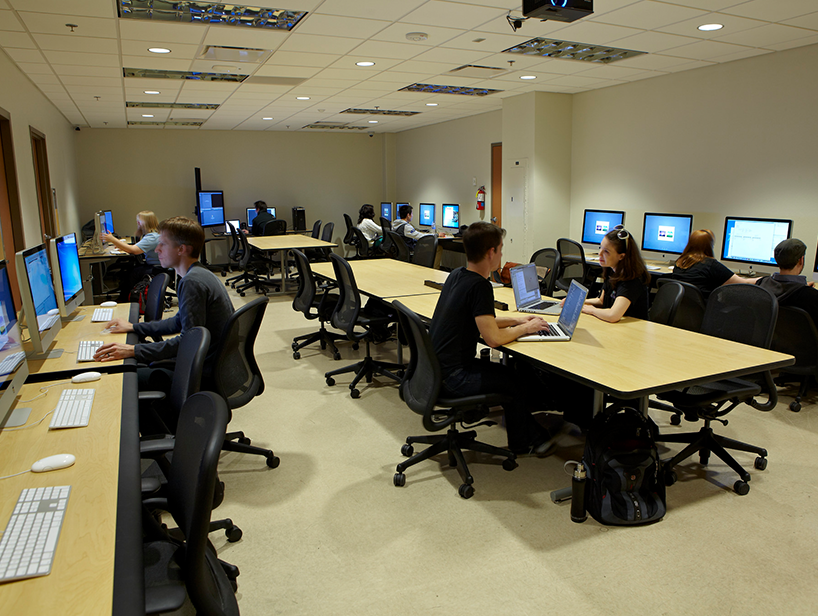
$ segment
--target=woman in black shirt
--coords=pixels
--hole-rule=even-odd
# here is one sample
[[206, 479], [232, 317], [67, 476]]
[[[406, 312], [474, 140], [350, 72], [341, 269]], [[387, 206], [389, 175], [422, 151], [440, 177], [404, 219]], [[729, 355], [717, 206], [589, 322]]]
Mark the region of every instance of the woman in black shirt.
[[617, 226], [602, 238], [599, 254], [599, 262], [603, 269], [603, 289], [600, 297], [586, 300], [583, 311], [605, 321], [615, 323], [625, 316], [648, 319], [648, 286], [650, 278], [638, 248], [628, 232], [621, 226]]
[[714, 289], [724, 284], [746, 283], [753, 284], [755, 279], [744, 279], [738, 276], [714, 258], [714, 245], [715, 237], [712, 231], [705, 229], [692, 231], [687, 245], [682, 254], [676, 261], [671, 278], [692, 284], [698, 288], [706, 301]]

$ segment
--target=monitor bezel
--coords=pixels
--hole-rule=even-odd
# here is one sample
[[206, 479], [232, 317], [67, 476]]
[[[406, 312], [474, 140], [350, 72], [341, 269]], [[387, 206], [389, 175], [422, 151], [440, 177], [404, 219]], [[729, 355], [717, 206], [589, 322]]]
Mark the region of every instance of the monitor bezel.
[[[221, 226], [225, 224], [226, 216], [225, 218], [224, 197], [224, 192], [217, 190], [197, 190], [196, 209], [197, 221], [203, 228], [207, 228]], [[201, 194], [220, 194], [222, 197], [222, 207], [220, 208], [222, 211], [222, 221], [217, 223], [203, 224], [201, 216]], [[220, 209], [218, 208], [210, 208], [213, 209]]]
[[[105, 214], [110, 214], [111, 223], [111, 227], [110, 234], [114, 234], [115, 230], [112, 210], [100, 210], [103, 215], [102, 221], [104, 225], [105, 224], [106, 218]], [[107, 225], [106, 223], [106, 227], [107, 229]]]
[[580, 243], [583, 244], [595, 245], [597, 246], [601, 244], [601, 237], [599, 242], [589, 241], [585, 241], [585, 224], [588, 212], [596, 212], [608, 214], [620, 214], [622, 219], [619, 224], [624, 226], [625, 222], [625, 211], [617, 210], [608, 210], [592, 208], [590, 209], [585, 209], [583, 212], [581, 233], [580, 236]]
[[[417, 221], [418, 225], [421, 225], [426, 227], [430, 227], [436, 224], [436, 203], [418, 203], [418, 217]], [[428, 206], [432, 208], [432, 224], [426, 224], [421, 222], [422, 218], [422, 210], [424, 206]]]
[[744, 259], [739, 259], [725, 256], [727, 241], [727, 232], [729, 221], [733, 220], [736, 221], [742, 220], [747, 221], [753, 221], [779, 223], [788, 223], [787, 239], [792, 237], [793, 220], [789, 219], [783, 219], [756, 217], [725, 216], [724, 227], [722, 237], [721, 260], [747, 264], [755, 266], [765, 266], [778, 267], [773, 257], [772, 262], [756, 261]]
[[66, 301], [64, 298], [64, 289], [62, 281], [62, 270], [59, 258], [59, 252], [58, 245], [60, 242], [64, 243], [66, 238], [71, 236], [74, 237], [74, 245], [77, 252], [77, 262], [79, 265], [79, 259], [77, 238], [75, 233], [71, 233], [51, 239], [50, 244], [52, 265], [56, 265], [56, 267], [52, 267], [52, 277], [54, 284], [57, 303], [61, 317], [67, 318], [76, 311], [85, 300], [84, 288], [82, 285], [82, 276], [80, 271], [80, 288], [73, 296]]
[[[33, 247], [16, 252], [17, 279], [27, 325], [30, 337], [35, 353], [43, 354], [51, 347], [57, 334], [61, 329], [61, 319], [56, 319], [54, 325], [44, 334], [39, 331], [37, 315], [34, 305], [33, 295], [24, 258], [41, 250], [48, 254], [45, 244], [40, 244]], [[31, 328], [32, 316], [35, 327]]]
[[681, 251], [665, 250], [658, 250], [645, 247], [646, 231], [646, 225], [648, 216], [657, 216], [666, 217], [685, 218], [689, 219], [688, 241], [689, 241], [689, 237], [693, 230], [693, 214], [664, 213], [651, 212], [645, 212], [643, 217], [642, 238], [640, 249], [644, 251], [662, 254], [674, 254], [681, 255], [684, 251], [684, 247]]
[[[395, 210], [392, 202], [381, 202], [380, 207], [381, 217], [387, 218], [388, 220], [392, 221], [393, 214]], [[383, 216], [383, 210], [384, 206], [389, 206], [389, 211], [388, 216]]]
[[390, 220], [396, 220], [400, 219], [400, 206], [404, 206], [404, 205], [408, 206], [412, 204], [409, 202], [395, 202], [395, 206], [393, 212], [393, 218]]
[[[449, 229], [459, 229], [462, 223], [460, 219], [460, 204], [443, 203], [441, 209], [441, 213], [442, 217], [441, 222], [441, 227]], [[450, 226], [445, 224], [445, 212], [447, 207], [455, 207], [458, 214], [458, 223], [454, 226]]]
[[[246, 223], [248, 227], [252, 227], [252, 222], [257, 214], [255, 214], [257, 208], [251, 207], [246, 209]], [[271, 207], [267, 207], [267, 210], [275, 219], [276, 217], [275, 209], [276, 210], [275, 206]], [[251, 221], [250, 216], [251, 212], [254, 213]]]

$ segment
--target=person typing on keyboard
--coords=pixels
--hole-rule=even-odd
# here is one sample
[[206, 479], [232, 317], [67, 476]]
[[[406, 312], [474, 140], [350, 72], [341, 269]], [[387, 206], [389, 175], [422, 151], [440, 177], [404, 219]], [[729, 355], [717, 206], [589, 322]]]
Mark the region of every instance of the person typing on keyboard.
[[431, 322], [430, 336], [443, 373], [442, 396], [462, 397], [490, 393], [505, 393], [513, 396], [514, 403], [504, 408], [509, 450], [519, 454], [531, 452], [541, 455], [549, 454], [553, 446], [553, 437], [531, 416], [531, 410], [537, 406], [542, 387], [532, 369], [521, 363], [515, 367], [476, 359], [477, 342], [480, 338], [492, 348], [512, 342], [522, 335], [533, 333], [546, 328], [547, 324], [540, 316], [496, 317], [493, 290], [487, 277], [501, 265], [504, 230], [487, 222], [477, 222], [468, 227], [463, 236], [463, 242], [468, 264], [451, 272], [443, 288]]

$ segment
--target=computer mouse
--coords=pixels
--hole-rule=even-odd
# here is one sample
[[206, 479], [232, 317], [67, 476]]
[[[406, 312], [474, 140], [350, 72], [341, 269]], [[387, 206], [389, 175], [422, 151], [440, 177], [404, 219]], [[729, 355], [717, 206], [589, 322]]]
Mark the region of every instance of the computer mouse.
[[81, 373], [72, 377], [72, 383], [85, 383], [100, 380], [101, 376], [101, 373], [93, 371]]
[[54, 309], [49, 310], [47, 314], [50, 315], [55, 315], [59, 314], [59, 309], [56, 308]]
[[113, 301], [105, 301], [100, 304], [101, 307], [113, 307], [117, 306], [117, 302]]
[[111, 333], [112, 329], [108, 328], [106, 328], [102, 330], [99, 333], [103, 335]]
[[75, 462], [75, 456], [71, 454], [57, 454], [39, 460], [33, 463], [30, 470], [37, 473], [44, 472], [66, 468], [72, 466]]

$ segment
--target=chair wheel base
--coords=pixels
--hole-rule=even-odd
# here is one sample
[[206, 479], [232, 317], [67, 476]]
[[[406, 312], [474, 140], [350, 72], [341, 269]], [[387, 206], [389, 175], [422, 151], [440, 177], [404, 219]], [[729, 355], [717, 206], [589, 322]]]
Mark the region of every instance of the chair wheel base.
[[679, 415], [675, 415], [671, 416], [670, 421], [671, 425], [677, 426], [681, 424], [681, 416]]
[[229, 543], [233, 543], [239, 541], [242, 537], [243, 533], [241, 529], [237, 526], [233, 525], [225, 530], [225, 535]]
[[335, 381], [333, 378], [329, 377], [327, 377], [326, 380], [326, 384], [329, 386], [333, 386], [335, 385]]
[[458, 488], [458, 493], [462, 498], [467, 499], [471, 498], [474, 494], [475, 491], [472, 485], [468, 484], [463, 484]]
[[512, 471], [518, 467], [518, 463], [514, 459], [506, 458], [502, 463], [502, 468], [507, 471]]
[[251, 443], [251, 439], [243, 436], [243, 437], [238, 438], [238, 443], [245, 445], [250, 445]]
[[663, 474], [663, 479], [665, 486], [671, 486], [675, 484], [677, 480], [677, 476], [676, 472], [671, 469], [667, 469]]
[[405, 482], [406, 478], [404, 473], [396, 473], [393, 477], [393, 484], [397, 487], [401, 487], [405, 486]]
[[748, 494], [750, 490], [750, 486], [744, 481], [739, 480], [734, 483], [733, 488], [734, 492], [739, 495], [743, 496]]
[[754, 462], [754, 467], [759, 470], [766, 470], [767, 466], [767, 459], [763, 457], [757, 457]]
[[408, 444], [404, 444], [401, 448], [401, 454], [406, 457], [411, 457], [414, 453], [414, 449], [412, 445]]
[[339, 352], [337, 352], [333, 354], [333, 359], [336, 360], [340, 360], [341, 358], [341, 356]]
[[360, 397], [360, 393], [358, 389], [351, 389], [350, 394], [353, 399], [357, 399]]
[[792, 412], [800, 412], [801, 409], [801, 405], [799, 401], [794, 401], [790, 403], [789, 408]]
[[273, 469], [277, 468], [280, 464], [280, 458], [276, 456], [271, 454], [266, 457], [266, 462], [267, 466]]
[[301, 356], [300, 352], [297, 351], [293, 353], [293, 358], [294, 360], [298, 360], [302, 357]]

